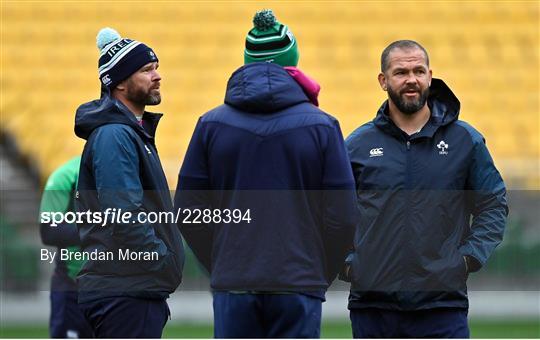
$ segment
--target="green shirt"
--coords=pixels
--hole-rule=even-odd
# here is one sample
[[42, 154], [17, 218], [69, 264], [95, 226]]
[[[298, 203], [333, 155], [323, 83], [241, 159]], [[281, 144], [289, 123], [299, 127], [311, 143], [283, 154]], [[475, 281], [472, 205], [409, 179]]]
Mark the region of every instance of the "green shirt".
[[[46, 183], [42, 197], [40, 207], [40, 217], [43, 212], [59, 212], [63, 213], [74, 210], [73, 201], [73, 196], [77, 184], [81, 157], [77, 156], [68, 161], [53, 172], [49, 177]], [[65, 262], [68, 276], [72, 278], [76, 277], [85, 261], [79, 260], [69, 260]], [[80, 246], [73, 246], [65, 248], [70, 252], [80, 251]], [[74, 224], [68, 226], [74, 229], [78, 227]], [[51, 225], [50, 228], [56, 228]]]

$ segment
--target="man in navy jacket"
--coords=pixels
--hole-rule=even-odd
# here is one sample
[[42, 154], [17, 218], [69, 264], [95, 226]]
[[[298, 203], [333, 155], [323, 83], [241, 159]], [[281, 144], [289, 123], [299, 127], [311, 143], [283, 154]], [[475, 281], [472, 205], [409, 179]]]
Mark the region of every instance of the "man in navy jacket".
[[495, 248], [502, 240], [508, 210], [504, 183], [491, 158], [482, 136], [470, 125], [458, 119], [460, 103], [443, 81], [432, 78], [427, 51], [415, 41], [404, 40], [392, 43], [382, 53], [379, 81], [382, 89], [388, 93], [388, 100], [383, 103], [374, 120], [360, 127], [349, 136], [346, 141], [356, 182], [360, 219], [356, 233], [349, 275], [352, 281], [349, 306], [354, 338], [388, 337], [457, 337], [468, 338], [466, 280], [469, 273], [477, 271], [484, 265]]
[[[320, 337], [321, 306], [327, 288], [335, 278], [352, 243], [355, 219], [354, 181], [338, 121], [316, 107], [316, 84], [295, 67], [298, 59], [294, 37], [287, 27], [275, 21], [270, 11], [262, 11], [256, 17], [256, 28], [250, 31], [251, 43], [246, 42], [246, 64], [234, 72], [228, 82], [224, 104], [206, 113], [199, 119], [180, 172], [174, 209], [212, 211], [212, 216], [219, 216], [209, 224], [178, 223], [183, 235], [199, 260], [209, 272], [214, 293], [214, 324], [216, 337], [251, 338]], [[237, 222], [225, 222], [227, 211], [236, 210], [246, 217]], [[280, 45], [284, 53], [267, 52]], [[265, 57], [253, 60], [258, 54]]]
[[[165, 300], [180, 284], [184, 259], [181, 235], [172, 221], [161, 220], [156, 223], [148, 223], [148, 214], [172, 213], [172, 203], [168, 186], [155, 145], [155, 134], [161, 115], [145, 111], [146, 105], [158, 105], [161, 100], [157, 55], [147, 46], [137, 41], [120, 37], [116, 31], [106, 28], [98, 34], [98, 46], [101, 51], [99, 70], [103, 93], [101, 99], [85, 103], [78, 108], [75, 119], [75, 133], [86, 141], [81, 161], [76, 200], [78, 212], [101, 213], [101, 220], [93, 216], [78, 227], [84, 252], [108, 255], [100, 258], [91, 258], [86, 262], [78, 276], [79, 303], [93, 328], [96, 337], [115, 338], [159, 338], [170, 314]], [[106, 217], [107, 212], [116, 212], [116, 218]]]

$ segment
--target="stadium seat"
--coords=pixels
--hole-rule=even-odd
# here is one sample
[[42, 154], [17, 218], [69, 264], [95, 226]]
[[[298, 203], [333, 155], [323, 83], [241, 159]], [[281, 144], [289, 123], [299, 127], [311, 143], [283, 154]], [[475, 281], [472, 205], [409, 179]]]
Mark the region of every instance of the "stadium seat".
[[[430, 54], [434, 76], [444, 78], [462, 101], [462, 117], [483, 133], [504, 176], [512, 183], [525, 183], [530, 188], [539, 188], [539, 121], [538, 2], [479, 2], [447, 2], [413, 3], [355, 2], [275, 3], [272, 7], [278, 18], [289, 25], [297, 37], [301, 56], [299, 66], [322, 84], [321, 107], [339, 118], [345, 136], [371, 118], [385, 97], [376, 80], [381, 50], [393, 40], [409, 38], [424, 44]], [[162, 77], [163, 103], [155, 109], [166, 113], [159, 131], [157, 143], [170, 185], [175, 186], [177, 173], [197, 119], [204, 112], [222, 103], [228, 77], [243, 61], [243, 45], [254, 11], [262, 9], [255, 3], [161, 3], [150, 6], [146, 4], [113, 2], [107, 4], [107, 16], [103, 12], [100, 4], [91, 2], [51, 3], [8, 2], [3, 4], [2, 57], [2, 129], [15, 136], [23, 152], [37, 161], [43, 180], [57, 166], [81, 150], [83, 142], [73, 135], [74, 112], [78, 104], [98, 97], [96, 33], [102, 27], [111, 26], [127, 37], [135, 38], [152, 46], [159, 54]]]

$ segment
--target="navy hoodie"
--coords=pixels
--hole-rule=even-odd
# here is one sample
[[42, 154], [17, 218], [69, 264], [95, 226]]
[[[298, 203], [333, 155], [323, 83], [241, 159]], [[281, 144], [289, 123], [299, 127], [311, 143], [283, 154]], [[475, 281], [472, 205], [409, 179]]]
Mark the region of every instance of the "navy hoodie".
[[466, 123], [458, 120], [460, 102], [442, 80], [433, 78], [428, 101], [432, 117], [419, 132], [409, 136], [395, 125], [388, 115], [388, 101], [382, 105], [373, 121], [361, 126], [348, 137], [346, 141], [356, 182], [361, 221], [355, 236], [355, 252], [352, 262], [352, 284], [349, 308], [377, 308], [399, 310], [412, 310], [445, 307], [468, 308], [466, 288], [467, 271], [464, 256], [471, 258], [469, 272], [478, 270], [487, 260], [495, 248], [502, 240], [508, 210], [504, 183], [492, 160], [480, 133]]
[[239, 68], [229, 79], [224, 104], [206, 113], [199, 119], [181, 169], [175, 200], [175, 208], [190, 209], [238, 209], [244, 214], [249, 208], [251, 221], [243, 220], [239, 223], [179, 223], [182, 234], [200, 261], [211, 274], [211, 286], [214, 290], [245, 291], [263, 291], [324, 292], [341, 268], [347, 249], [351, 245], [356, 219], [355, 212], [354, 181], [342, 135], [337, 120], [311, 104], [300, 86], [281, 66], [271, 63], [252, 63]]
[[[78, 211], [105, 212], [108, 208], [132, 213], [132, 219], [127, 223], [108, 222], [104, 227], [99, 223], [78, 224], [83, 251], [113, 252], [114, 260], [90, 260], [84, 265], [78, 277], [79, 301], [84, 302], [104, 297], [119, 296], [128, 296], [148, 298], [165, 298], [176, 289], [180, 282], [184, 260], [184, 253], [180, 233], [171, 220], [161, 223], [143, 223], [136, 217], [143, 213], [172, 212], [172, 203], [169, 188], [156, 150], [154, 136], [161, 114], [145, 112], [143, 116], [143, 127], [139, 125], [135, 117], [124, 104], [105, 93], [101, 99], [81, 105], [77, 111], [75, 121], [75, 134], [87, 141], [82, 155], [76, 204]], [[120, 260], [118, 254], [119, 248], [123, 251], [158, 253], [158, 260]]]

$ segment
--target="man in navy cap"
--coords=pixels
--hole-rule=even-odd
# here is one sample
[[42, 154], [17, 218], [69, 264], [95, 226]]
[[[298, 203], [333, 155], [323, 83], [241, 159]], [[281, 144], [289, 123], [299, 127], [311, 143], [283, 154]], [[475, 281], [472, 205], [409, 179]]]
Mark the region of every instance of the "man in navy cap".
[[[109, 212], [129, 214], [127, 220], [118, 218], [101, 221], [88, 221], [79, 227], [83, 251], [89, 253], [112, 254], [112, 258], [87, 260], [78, 277], [79, 302], [97, 337], [116, 338], [159, 338], [169, 315], [166, 299], [180, 284], [184, 257], [180, 233], [175, 225], [166, 222], [151, 224], [139, 217], [150, 212], [171, 212], [172, 206], [168, 186], [155, 145], [155, 132], [161, 115], [144, 111], [146, 105], [158, 105], [161, 100], [158, 58], [152, 49], [140, 42], [122, 37], [115, 31], [107, 27], [98, 33], [97, 44], [101, 52], [99, 60], [99, 75], [103, 91], [101, 99], [81, 105], [76, 112], [75, 133], [86, 141], [82, 157], [78, 184], [77, 201], [79, 211], [102, 212], [104, 217]], [[123, 257], [127, 252], [145, 255], [141, 257]]]

